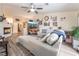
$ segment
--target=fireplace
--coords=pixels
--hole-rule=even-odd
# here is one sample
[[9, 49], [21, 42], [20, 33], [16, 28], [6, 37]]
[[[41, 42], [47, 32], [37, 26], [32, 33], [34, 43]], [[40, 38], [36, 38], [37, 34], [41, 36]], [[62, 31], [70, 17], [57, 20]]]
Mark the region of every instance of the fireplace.
[[11, 32], [11, 27], [4, 27], [4, 34], [10, 34]]

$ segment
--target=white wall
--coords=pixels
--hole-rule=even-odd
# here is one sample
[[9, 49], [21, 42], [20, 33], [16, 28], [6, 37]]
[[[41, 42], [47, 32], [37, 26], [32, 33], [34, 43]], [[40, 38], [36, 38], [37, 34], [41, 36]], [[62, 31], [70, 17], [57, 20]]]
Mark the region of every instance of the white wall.
[[[58, 27], [61, 26], [63, 29], [67, 31], [71, 31], [72, 30], [72, 27], [77, 26], [77, 15], [78, 15], [78, 11], [69, 11], [69, 12], [51, 12], [51, 13], [39, 13], [39, 14], [32, 14], [32, 15], [31, 14], [27, 14], [25, 17], [29, 18], [29, 19], [32, 19], [32, 17], [35, 17], [33, 19], [40, 19], [43, 20], [44, 16], [49, 16], [50, 17], [50, 16], [57, 16], [57, 20], [58, 20]], [[66, 19], [61, 20], [61, 17], [66, 17]], [[31, 15], [31, 16], [30, 15]]]
[[[45, 15], [46, 16], [50, 16], [48, 17], [53, 16], [57, 16], [58, 20], [57, 18], [58, 22], [58, 26], [61, 26], [64, 30], [68, 31], [72, 30], [73, 25], [74, 26], [77, 26], [77, 13], [79, 12], [71, 11], [69, 12], [63, 12], [51, 13], [43, 13], [38, 16], [38, 18], [43, 19]], [[66, 19], [61, 20], [61, 17], [66, 17]]]
[[[58, 26], [60, 26], [65, 30], [71, 30], [73, 26], [76, 26], [77, 24], [77, 13], [79, 12], [75, 11], [70, 11], [68, 12], [57, 12], [45, 13], [33, 14], [29, 14], [25, 13], [25, 16], [24, 16], [23, 12], [22, 14], [18, 14], [17, 12], [15, 12], [11, 13], [13, 18], [15, 15], [16, 17], [16, 13], [17, 13], [17, 16], [20, 15], [26, 17], [31, 18], [32, 18], [33, 15], [34, 19], [39, 19], [37, 18], [41, 19], [45, 18], [43, 17], [47, 15], [50, 16], [57, 16], [58, 18]], [[17, 29], [16, 26], [18, 24], [15, 24], [14, 27], [14, 33], [18, 31], [15, 29]], [[60, 18], [62, 17], [66, 17], [66, 19], [62, 21], [61, 20]], [[0, 8], [0, 15], [2, 15], [3, 14]], [[10, 15], [6, 14], [6, 15], [10, 17]], [[6, 12], [8, 13], [12, 12], [10, 11], [11, 12]], [[2, 26], [1, 24], [0, 26]], [[28, 15], [29, 15], [29, 16], [28, 17]], [[31, 15], [31, 16], [30, 17], [30, 15]], [[15, 30], [16, 30], [16, 31], [15, 32]]]
[[3, 24], [4, 23], [0, 22], [0, 35], [3, 35]]
[[13, 33], [18, 33], [18, 24], [16, 23], [14, 23], [13, 28]]

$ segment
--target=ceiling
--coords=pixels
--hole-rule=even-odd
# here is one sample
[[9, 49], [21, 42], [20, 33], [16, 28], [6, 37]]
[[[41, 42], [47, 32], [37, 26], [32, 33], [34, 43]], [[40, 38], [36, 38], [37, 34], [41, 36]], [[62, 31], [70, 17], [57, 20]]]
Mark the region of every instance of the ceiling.
[[[42, 10], [38, 10], [39, 13], [47, 13], [56, 12], [69, 11], [78, 11], [79, 9], [79, 4], [77, 3], [48, 3], [48, 5], [45, 5], [45, 3], [34, 3], [35, 7], [42, 7], [44, 9]], [[21, 8], [21, 6], [28, 6], [29, 8], [30, 4], [31, 3], [7, 3], [3, 4], [0, 4], [0, 11], [5, 13], [6, 14], [7, 13], [9, 15], [13, 14], [14, 15], [19, 14], [17, 15], [26, 14], [27, 13], [27, 9], [25, 12], [25, 9]]]
[[[42, 7], [44, 9], [41, 11], [40, 9], [39, 12], [55, 12], [66, 11], [75, 11], [79, 10], [79, 3], [50, 3], [47, 5], [44, 4], [46, 3], [35, 3], [33, 4], [37, 7]], [[18, 6], [20, 7], [21, 6], [29, 6], [31, 4], [28, 3], [26, 4], [12, 4]]]

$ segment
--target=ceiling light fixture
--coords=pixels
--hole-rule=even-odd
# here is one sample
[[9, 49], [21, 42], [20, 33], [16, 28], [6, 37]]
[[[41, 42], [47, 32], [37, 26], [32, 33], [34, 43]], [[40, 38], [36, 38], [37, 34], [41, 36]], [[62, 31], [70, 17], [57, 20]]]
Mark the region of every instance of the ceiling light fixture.
[[32, 13], [33, 12], [35, 11], [34, 6], [35, 5], [31, 5], [32, 8], [30, 9]]
[[33, 11], [34, 13], [35, 9], [30, 9], [32, 13]]

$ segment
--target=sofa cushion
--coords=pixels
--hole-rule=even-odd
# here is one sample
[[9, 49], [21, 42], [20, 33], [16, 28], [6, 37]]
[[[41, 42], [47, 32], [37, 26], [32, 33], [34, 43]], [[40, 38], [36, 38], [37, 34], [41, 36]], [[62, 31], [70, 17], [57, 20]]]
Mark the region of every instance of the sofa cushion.
[[41, 40], [43, 42], [45, 42], [50, 35], [50, 33], [48, 33], [48, 34], [44, 36]]
[[57, 40], [58, 40], [58, 35], [54, 33], [53, 33], [47, 38], [46, 42], [51, 45]]

